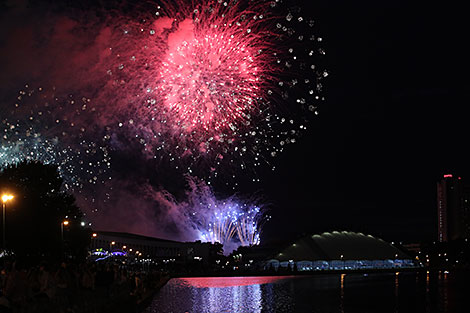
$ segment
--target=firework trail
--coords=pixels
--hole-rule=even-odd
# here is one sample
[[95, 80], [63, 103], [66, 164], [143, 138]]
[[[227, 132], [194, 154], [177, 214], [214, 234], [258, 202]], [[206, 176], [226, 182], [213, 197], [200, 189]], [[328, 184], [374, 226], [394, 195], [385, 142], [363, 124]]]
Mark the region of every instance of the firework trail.
[[235, 233], [236, 229], [235, 227], [236, 219], [233, 217], [223, 209], [219, 210], [215, 209], [217, 210], [211, 214], [213, 214], [209, 220], [206, 231], [202, 231], [201, 238], [203, 241], [207, 241], [213, 243], [218, 242], [222, 244], [229, 243]]
[[237, 221], [237, 230], [238, 238], [242, 246], [246, 246], [259, 245], [260, 241], [261, 222], [263, 221], [263, 215], [259, 207], [255, 206], [256, 207], [251, 207], [245, 212], [241, 213]]
[[269, 220], [269, 217], [260, 212], [260, 208], [249, 203], [244, 203], [239, 200], [230, 199], [223, 202], [213, 209], [199, 210], [204, 212], [202, 221], [200, 220], [201, 214], [197, 214], [192, 217], [198, 227], [200, 235], [200, 240], [214, 243], [217, 242], [223, 244], [225, 251], [228, 246], [251, 246], [260, 244], [260, 237], [262, 228], [262, 224], [265, 220]]
[[217, 242], [222, 244], [225, 250], [241, 245], [246, 246], [258, 245], [260, 242], [260, 236], [264, 222], [271, 218], [266, 214], [265, 205], [261, 205], [260, 199], [250, 199], [244, 200], [234, 196], [224, 199], [217, 199], [212, 190], [206, 183], [193, 177], [187, 176], [189, 188], [184, 202], [179, 203], [175, 205], [187, 218], [188, 224], [183, 227], [185, 233], [191, 234], [195, 237], [189, 240], [200, 240], [213, 243]]

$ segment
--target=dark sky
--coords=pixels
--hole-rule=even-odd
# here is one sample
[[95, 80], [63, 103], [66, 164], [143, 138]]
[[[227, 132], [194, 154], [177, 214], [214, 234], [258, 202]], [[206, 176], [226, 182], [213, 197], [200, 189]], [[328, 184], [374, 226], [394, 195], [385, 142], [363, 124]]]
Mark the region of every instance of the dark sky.
[[[436, 232], [436, 181], [445, 173], [454, 173], [470, 181], [468, 142], [468, 118], [465, 113], [468, 102], [468, 84], [461, 78], [464, 74], [463, 59], [464, 27], [459, 8], [448, 5], [412, 4], [408, 1], [338, 1], [316, 0], [303, 5], [306, 16], [313, 16], [316, 22], [316, 34], [323, 37], [323, 46], [327, 53], [325, 60], [329, 76], [324, 87], [325, 103], [320, 109], [320, 115], [313, 120], [307, 134], [292, 145], [275, 161], [278, 170], [272, 172], [267, 168], [259, 172], [261, 183], [254, 186], [250, 184], [242, 186], [240, 194], [248, 194], [259, 191], [270, 204], [272, 220], [266, 224], [262, 239], [266, 240], [297, 236], [301, 234], [335, 230], [363, 231], [390, 241], [401, 240], [409, 242], [434, 240]], [[124, 155], [115, 159], [116, 166], [126, 166], [135, 157]], [[2, 84], [10, 84], [9, 75], [16, 74], [3, 72]], [[147, 171], [149, 164], [134, 167], [142, 173]], [[9, 49], [4, 43], [0, 37], [0, 48]], [[13, 55], [16, 51], [3, 51], [3, 55]], [[127, 167], [125, 171], [135, 170]]]
[[279, 160], [278, 171], [267, 177], [266, 191], [276, 203], [272, 222], [266, 228], [265, 237], [276, 236], [281, 230], [294, 236], [299, 233], [338, 230], [362, 231], [390, 240], [402, 240], [408, 242], [433, 240], [437, 234], [436, 181], [445, 173], [454, 173], [470, 180], [468, 142], [469, 127], [466, 106], [468, 102], [468, 86], [463, 79], [463, 22], [456, 7], [412, 4], [408, 1], [315, 1], [311, 6], [319, 29], [324, 38], [330, 75], [326, 88], [327, 101], [310, 130], [309, 136], [290, 148]]

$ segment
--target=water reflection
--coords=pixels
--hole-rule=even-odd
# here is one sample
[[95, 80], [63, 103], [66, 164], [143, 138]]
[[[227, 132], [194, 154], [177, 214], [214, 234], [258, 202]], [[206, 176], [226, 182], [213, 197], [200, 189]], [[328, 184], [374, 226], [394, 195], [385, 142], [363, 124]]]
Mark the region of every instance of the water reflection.
[[219, 288], [215, 287], [202, 290], [195, 288], [193, 290], [193, 298], [192, 309], [190, 312], [249, 312], [257, 313], [261, 311], [262, 306], [260, 285], [256, 284], [257, 285], [245, 286], [227, 287]]
[[259, 277], [207, 277], [185, 278], [179, 278], [178, 282], [189, 287], [204, 288], [212, 288], [245, 286], [265, 284], [278, 282], [287, 279], [291, 279], [297, 276], [261, 276]]
[[[273, 290], [276, 284], [286, 280], [293, 281], [294, 277], [285, 276], [287, 277], [226, 277], [204, 278], [189, 278], [173, 279], [169, 281], [167, 285], [163, 287], [152, 303], [151, 308], [146, 312], [248, 312], [259, 313], [263, 311], [276, 312], [278, 307], [283, 307], [283, 304], [286, 300], [288, 305], [291, 301], [288, 294]], [[275, 307], [271, 308], [273, 303], [278, 303]], [[280, 295], [284, 299], [278, 299]]]
[[172, 279], [158, 293], [146, 313], [185, 312], [235, 312], [291, 312], [372, 313], [437, 312], [441, 313], [466, 312], [465, 308], [470, 289], [467, 282], [470, 275], [452, 275], [452, 273], [435, 273], [403, 273], [383, 274], [338, 274], [289, 277], [235, 277], [189, 278]]
[[340, 279], [340, 313], [344, 313], [344, 281], [346, 274], [341, 274]]
[[395, 298], [394, 307], [394, 312], [397, 313], [399, 312], [399, 293], [398, 295], [399, 289], [399, 272], [396, 272], [395, 274], [394, 291]]
[[439, 283], [438, 281], [439, 287], [439, 293], [441, 301], [440, 302], [440, 308], [442, 312], [451, 312], [448, 299], [449, 296], [448, 291], [449, 293], [448, 276], [448, 272], [439, 271]]

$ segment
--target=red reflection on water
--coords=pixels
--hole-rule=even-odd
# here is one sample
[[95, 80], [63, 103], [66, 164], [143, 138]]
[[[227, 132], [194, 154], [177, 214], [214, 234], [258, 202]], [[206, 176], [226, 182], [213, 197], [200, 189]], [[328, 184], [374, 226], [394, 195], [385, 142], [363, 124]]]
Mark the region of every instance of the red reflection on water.
[[204, 277], [184, 278], [180, 278], [181, 283], [189, 286], [199, 288], [222, 287], [247, 286], [248, 285], [257, 285], [277, 282], [289, 278], [293, 278], [297, 276], [260, 276], [258, 277]]

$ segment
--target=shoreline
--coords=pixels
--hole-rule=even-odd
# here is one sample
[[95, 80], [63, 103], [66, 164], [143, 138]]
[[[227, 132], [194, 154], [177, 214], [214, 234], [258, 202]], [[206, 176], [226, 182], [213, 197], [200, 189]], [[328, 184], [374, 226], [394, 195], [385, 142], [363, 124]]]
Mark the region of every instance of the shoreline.
[[156, 293], [172, 278], [174, 278], [169, 275], [166, 275], [161, 278], [155, 285], [152, 289], [147, 291], [142, 295], [141, 294], [141, 299], [137, 300], [136, 303], [136, 308], [137, 306], [136, 312], [144, 312], [150, 305]]

